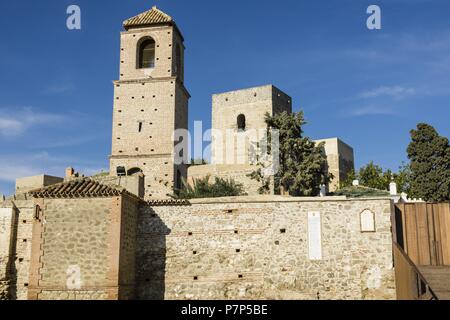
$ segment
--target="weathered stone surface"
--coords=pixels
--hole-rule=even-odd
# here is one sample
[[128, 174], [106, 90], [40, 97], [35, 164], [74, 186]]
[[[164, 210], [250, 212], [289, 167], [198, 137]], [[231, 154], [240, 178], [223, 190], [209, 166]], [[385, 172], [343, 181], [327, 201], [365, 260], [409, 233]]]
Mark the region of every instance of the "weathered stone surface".
[[[112, 252], [111, 221], [116, 219], [110, 214], [111, 199], [55, 199], [46, 201], [44, 241], [39, 299], [109, 299], [112, 295], [105, 290], [111, 254], [121, 253], [117, 264], [122, 286], [116, 298], [168, 299], [395, 299], [395, 290], [393, 278], [390, 221], [390, 199], [347, 200], [342, 197], [312, 198], [298, 198], [263, 196], [192, 200], [190, 206], [172, 206], [152, 207], [145, 205], [139, 209], [135, 201], [124, 199], [121, 208], [120, 245]], [[15, 202], [18, 212], [16, 246], [16, 260], [9, 278], [2, 281], [0, 287], [3, 298], [9, 294], [12, 299], [26, 299], [29, 279], [33, 213], [33, 204], [27, 201]], [[321, 212], [322, 260], [311, 261], [308, 257], [308, 212]], [[375, 214], [376, 231], [372, 233], [360, 232], [360, 213], [367, 209]], [[68, 267], [79, 266], [82, 282], [81, 290], [67, 288]]]
[[[282, 201], [280, 197], [260, 197], [261, 201], [256, 201], [257, 197], [249, 198], [195, 200], [190, 207], [165, 207], [143, 208], [140, 213], [138, 232], [138, 297], [142, 299], [365, 299], [395, 299], [395, 292], [393, 274], [390, 225], [390, 214], [385, 212], [391, 205], [389, 199], [359, 200], [345, 200], [337, 198], [330, 200], [296, 200]], [[313, 261], [308, 260], [307, 215], [312, 211], [321, 213], [323, 260]], [[362, 233], [360, 229], [360, 213], [367, 208], [376, 214], [376, 233]]]
[[[101, 286], [105, 285], [107, 266], [108, 229], [110, 223], [109, 214], [111, 201], [108, 197], [104, 199], [53, 199], [45, 201], [45, 230], [43, 234], [43, 255], [41, 259], [43, 266], [40, 270], [41, 279], [38, 284], [43, 287], [53, 287], [66, 288], [70, 277], [80, 275], [80, 285], [91, 287]], [[76, 268], [80, 271], [73, 275], [69, 271]]]

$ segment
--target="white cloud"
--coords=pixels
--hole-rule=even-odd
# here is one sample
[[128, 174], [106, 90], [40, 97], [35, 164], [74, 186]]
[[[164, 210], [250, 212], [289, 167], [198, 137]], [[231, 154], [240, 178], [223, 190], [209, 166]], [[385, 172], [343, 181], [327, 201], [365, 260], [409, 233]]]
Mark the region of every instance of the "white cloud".
[[417, 90], [411, 87], [397, 86], [383, 86], [366, 91], [358, 95], [361, 98], [376, 98], [385, 96], [390, 97], [396, 100], [401, 100], [413, 96], [417, 94]]
[[51, 85], [45, 88], [43, 91], [44, 94], [59, 94], [71, 91], [75, 88], [74, 87], [72, 84], [61, 84], [57, 85]]
[[59, 136], [54, 139], [50, 139], [47, 141], [42, 141], [38, 142], [30, 147], [30, 149], [41, 149], [43, 148], [48, 149], [52, 149], [72, 147], [82, 145], [103, 139], [104, 138], [109, 139], [109, 135], [101, 133], [96, 135], [89, 135], [78, 137], [74, 137], [69, 135]]
[[[25, 153], [4, 155], [0, 153], [0, 194], [12, 194], [14, 187], [14, 183], [18, 177], [20, 178], [44, 174], [63, 177], [67, 167], [72, 166], [79, 172], [87, 176], [95, 174], [104, 171], [108, 171], [105, 169], [106, 162], [100, 160], [94, 161], [68, 156], [56, 156], [45, 151], [33, 153]], [[5, 186], [5, 190], [1, 190], [1, 186]]]
[[365, 106], [357, 108], [355, 108], [351, 110], [346, 113], [347, 116], [357, 117], [359, 116], [380, 115], [393, 115], [397, 113], [392, 109], [394, 108], [386, 107], [382, 107], [374, 105], [368, 105], [370, 106]]
[[16, 135], [22, 132], [23, 128], [23, 124], [19, 121], [18, 120], [5, 118], [0, 115], [0, 136], [5, 135]]
[[37, 111], [32, 108], [2, 108], [0, 111], [0, 136], [17, 136], [22, 134], [29, 128], [33, 126], [40, 125], [46, 125], [58, 123], [64, 121], [65, 117], [61, 115], [38, 111]]
[[20, 165], [12, 163], [3, 163], [2, 161], [0, 168], [0, 181], [14, 182], [17, 178], [31, 176], [40, 174], [40, 171], [36, 168], [32, 166], [26, 165]]

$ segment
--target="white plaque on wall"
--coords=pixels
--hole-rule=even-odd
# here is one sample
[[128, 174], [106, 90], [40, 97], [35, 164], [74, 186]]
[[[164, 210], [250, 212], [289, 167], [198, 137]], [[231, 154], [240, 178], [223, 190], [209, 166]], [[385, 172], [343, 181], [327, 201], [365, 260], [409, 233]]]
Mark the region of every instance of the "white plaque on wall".
[[375, 226], [375, 214], [371, 211], [367, 209], [360, 213], [360, 218], [361, 232], [374, 232], [376, 231]]
[[309, 260], [322, 260], [322, 252], [321, 229], [321, 214], [318, 212], [308, 212], [308, 233], [309, 255]]

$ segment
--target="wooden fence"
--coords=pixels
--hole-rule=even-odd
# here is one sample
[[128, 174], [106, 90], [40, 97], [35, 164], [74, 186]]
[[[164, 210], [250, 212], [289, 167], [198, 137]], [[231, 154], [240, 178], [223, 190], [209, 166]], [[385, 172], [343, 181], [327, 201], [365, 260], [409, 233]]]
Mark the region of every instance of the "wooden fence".
[[399, 245], [415, 265], [420, 266], [450, 266], [450, 203], [405, 203], [396, 205], [393, 224], [394, 241]]

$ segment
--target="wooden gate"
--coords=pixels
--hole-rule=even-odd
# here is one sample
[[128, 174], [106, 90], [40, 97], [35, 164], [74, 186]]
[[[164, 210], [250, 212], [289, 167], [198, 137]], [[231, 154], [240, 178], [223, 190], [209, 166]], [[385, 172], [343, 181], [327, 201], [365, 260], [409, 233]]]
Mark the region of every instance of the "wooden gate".
[[450, 266], [450, 203], [406, 203], [402, 204], [396, 204], [395, 213], [393, 224], [394, 241], [402, 248], [415, 265], [420, 266]]

